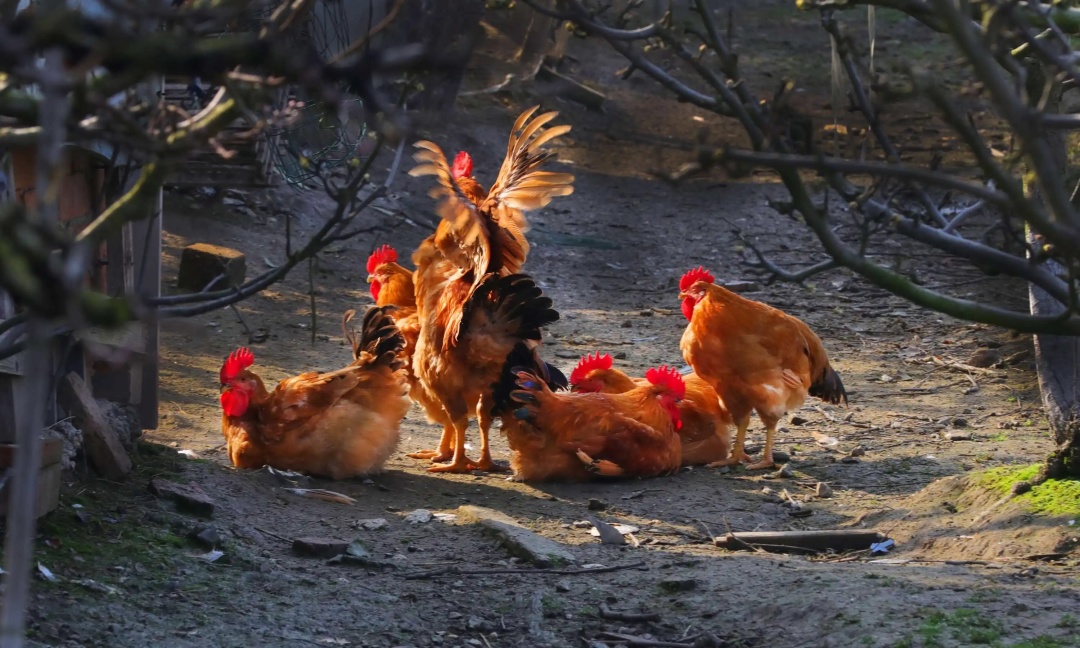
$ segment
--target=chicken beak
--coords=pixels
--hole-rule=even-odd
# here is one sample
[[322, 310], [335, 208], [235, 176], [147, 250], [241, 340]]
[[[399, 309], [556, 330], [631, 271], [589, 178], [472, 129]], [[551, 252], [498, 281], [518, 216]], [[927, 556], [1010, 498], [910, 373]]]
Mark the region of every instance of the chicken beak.
[[688, 293], [681, 291], [680, 292], [677, 299], [682, 300], [689, 298], [690, 296]]
[[366, 279], [366, 282], [370, 284], [376, 280], [375, 276], [369, 274]]

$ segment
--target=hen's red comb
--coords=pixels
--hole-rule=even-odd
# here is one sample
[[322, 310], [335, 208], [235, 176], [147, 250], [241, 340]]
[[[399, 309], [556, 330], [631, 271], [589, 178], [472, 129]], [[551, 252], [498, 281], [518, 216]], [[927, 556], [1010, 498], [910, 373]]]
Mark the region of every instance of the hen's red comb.
[[698, 281], [706, 281], [709, 283], [714, 283], [714, 276], [707, 270], [702, 265], [686, 272], [681, 278], [679, 286], [680, 291], [684, 291]]
[[473, 170], [473, 161], [470, 155], [465, 151], [460, 151], [455, 157], [453, 164], [451, 168], [452, 175], [455, 180], [465, 177], [471, 177]]
[[227, 384], [239, 375], [242, 371], [251, 366], [254, 362], [254, 355], [248, 348], [243, 347], [238, 349], [228, 356], [223, 365], [220, 371], [220, 380], [221, 384]]
[[613, 358], [608, 354], [601, 355], [597, 351], [595, 354], [583, 356], [571, 374], [569, 382], [572, 386], [578, 384], [585, 380], [587, 375], [594, 370], [605, 370], [610, 369], [613, 365]]
[[374, 272], [376, 268], [385, 263], [396, 262], [398, 256], [396, 250], [387, 244], [372, 252], [367, 261], [367, 272], [370, 274]]
[[677, 399], [682, 399], [685, 395], [685, 384], [681, 375], [674, 367], [669, 368], [665, 365], [658, 368], [650, 368], [645, 375], [646, 379], [653, 385], [664, 387]]

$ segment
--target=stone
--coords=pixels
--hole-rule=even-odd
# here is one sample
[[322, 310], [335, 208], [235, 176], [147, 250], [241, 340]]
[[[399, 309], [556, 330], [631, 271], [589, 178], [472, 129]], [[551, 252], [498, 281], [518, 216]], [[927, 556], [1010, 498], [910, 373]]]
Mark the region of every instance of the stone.
[[362, 519], [355, 522], [353, 526], [366, 530], [371, 531], [389, 528], [389, 522], [384, 518], [371, 518], [369, 519]]
[[73, 416], [77, 427], [83, 432], [83, 445], [84, 451], [97, 470], [107, 479], [119, 479], [131, 472], [132, 468], [131, 459], [116, 432], [109, 424], [97, 401], [84, 381], [77, 373], [71, 372], [61, 379], [57, 392], [58, 402], [68, 415]]
[[211, 281], [224, 273], [225, 277], [217, 282], [210, 290], [219, 290], [242, 285], [246, 275], [246, 258], [243, 253], [232, 249], [205, 243], [197, 243], [182, 249], [177, 285], [182, 290], [193, 292], [202, 292]]
[[331, 558], [341, 554], [348, 548], [350, 543], [347, 541], [335, 539], [318, 537], [307, 537], [295, 539], [293, 543], [293, 550], [298, 554], [312, 557], [323, 558]]
[[214, 527], [201, 527], [193, 530], [188, 536], [193, 540], [209, 549], [213, 549], [221, 543], [221, 537], [219, 532]]
[[588, 509], [594, 511], [605, 510], [608, 506], [606, 502], [595, 498], [590, 498], [588, 501]]
[[405, 522], [411, 524], [423, 524], [429, 522], [433, 517], [431, 511], [424, 509], [416, 509], [407, 515], [404, 519]]
[[182, 484], [162, 479], [152, 479], [150, 483], [150, 491], [160, 497], [173, 500], [176, 504], [178, 509], [207, 517], [212, 517], [216, 506], [213, 501], [201, 488], [194, 484]]
[[667, 592], [682, 592], [694, 590], [697, 586], [697, 581], [693, 578], [680, 578], [674, 577], [661, 580], [658, 587]]
[[521, 525], [505, 514], [488, 508], [465, 504], [457, 509], [459, 524], [477, 524], [493, 536], [511, 553], [540, 567], [548, 567], [560, 564], [574, 563], [578, 560], [564, 545], [539, 535]]

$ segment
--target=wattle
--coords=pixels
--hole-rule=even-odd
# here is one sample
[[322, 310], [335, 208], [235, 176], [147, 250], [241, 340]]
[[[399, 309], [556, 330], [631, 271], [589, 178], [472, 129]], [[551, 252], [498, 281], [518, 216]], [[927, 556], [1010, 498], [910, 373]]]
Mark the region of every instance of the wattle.
[[682, 305], [682, 312], [684, 316], [687, 320], [691, 320], [693, 315], [694, 308], [696, 305], [696, 301], [692, 298], [684, 298]]
[[377, 301], [381, 288], [381, 283], [374, 279], [370, 285], [370, 293], [373, 299]]

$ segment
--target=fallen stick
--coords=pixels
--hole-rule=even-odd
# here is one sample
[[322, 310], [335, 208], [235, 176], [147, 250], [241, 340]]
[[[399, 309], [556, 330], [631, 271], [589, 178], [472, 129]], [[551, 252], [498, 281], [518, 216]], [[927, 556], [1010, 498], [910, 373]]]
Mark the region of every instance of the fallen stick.
[[639, 622], [653, 622], [662, 620], [660, 613], [632, 613], [613, 610], [604, 603], [601, 603], [599, 607], [599, 616], [604, 619], [609, 620], [634, 623]]
[[748, 546], [768, 550], [783, 551], [793, 549], [819, 551], [833, 550], [838, 551], [869, 549], [871, 544], [885, 540], [885, 536], [876, 531], [856, 529], [840, 529], [836, 530], [757, 532], [730, 533], [725, 536], [719, 536], [712, 539], [715, 546], [731, 549], [744, 549]]
[[481, 575], [518, 574], [537, 574], [578, 575], [604, 573], [630, 569], [640, 569], [646, 565], [643, 561], [607, 567], [575, 569], [498, 569], [464, 570], [454, 566], [433, 570], [403, 574], [404, 578], [410, 580], [426, 579], [446, 575], [466, 576]]

